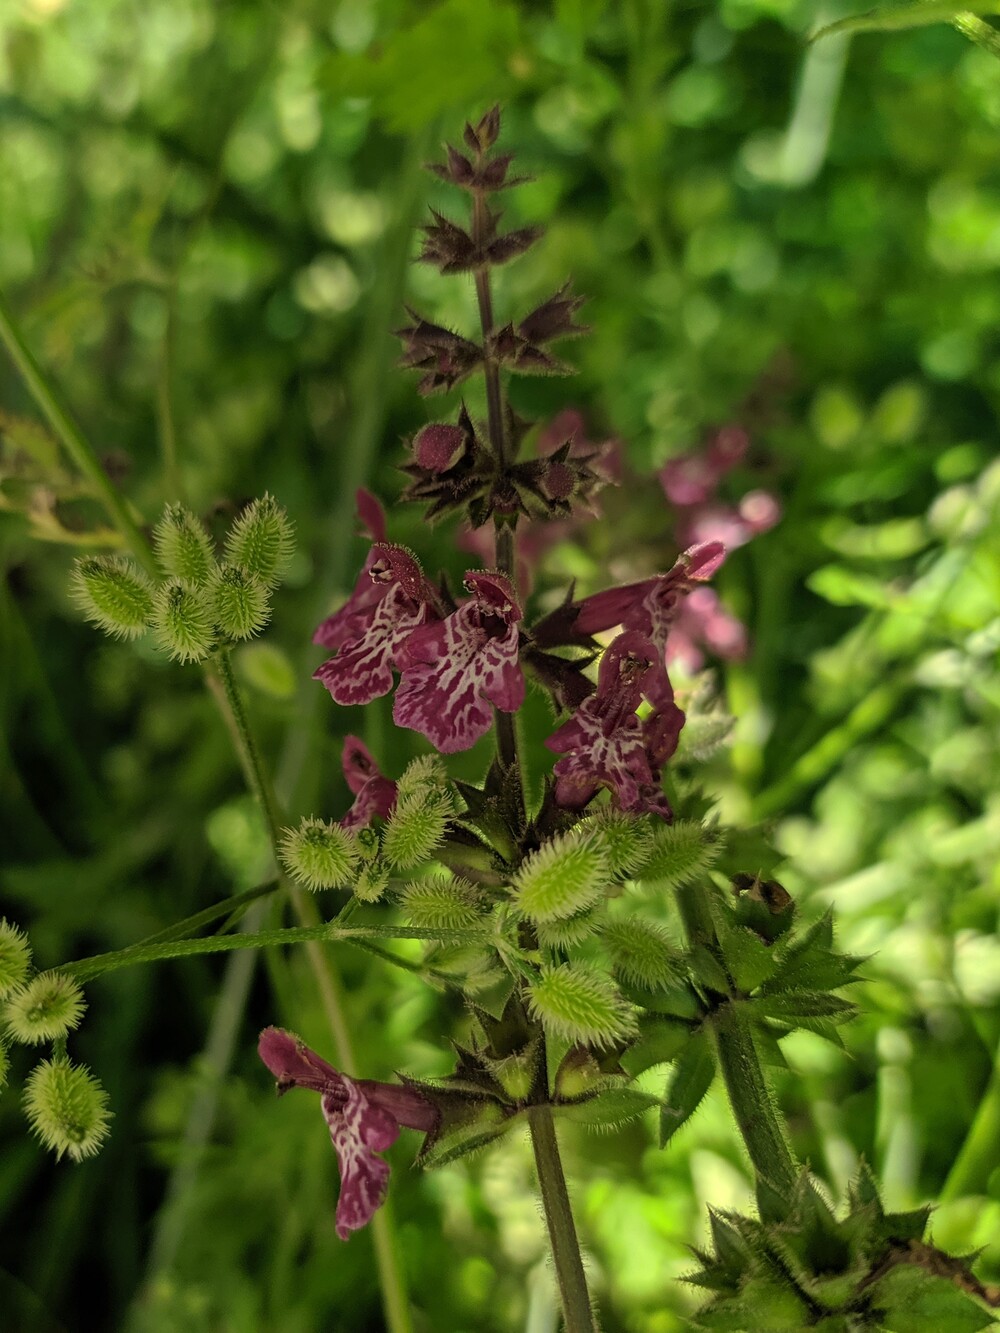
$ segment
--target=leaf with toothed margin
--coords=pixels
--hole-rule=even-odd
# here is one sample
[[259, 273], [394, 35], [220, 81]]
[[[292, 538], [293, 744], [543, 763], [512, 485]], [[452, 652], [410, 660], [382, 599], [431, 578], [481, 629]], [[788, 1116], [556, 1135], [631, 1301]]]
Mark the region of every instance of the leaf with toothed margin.
[[695, 1033], [677, 1058], [666, 1091], [660, 1117], [660, 1146], [665, 1147], [672, 1137], [692, 1116], [711, 1087], [716, 1071], [716, 1059], [709, 1035], [702, 1029]]
[[579, 1102], [553, 1107], [554, 1115], [596, 1130], [610, 1130], [639, 1117], [652, 1107], [659, 1104], [659, 1097], [631, 1088], [614, 1088], [605, 1090], [595, 1096]]

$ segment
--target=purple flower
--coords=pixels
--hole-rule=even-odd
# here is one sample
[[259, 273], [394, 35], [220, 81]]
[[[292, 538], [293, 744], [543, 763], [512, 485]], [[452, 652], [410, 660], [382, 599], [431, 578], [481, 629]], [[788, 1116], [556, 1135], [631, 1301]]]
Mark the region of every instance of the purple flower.
[[[676, 748], [685, 715], [673, 702], [673, 694], [663, 661], [662, 651], [647, 637], [637, 630], [628, 630], [615, 638], [601, 659], [596, 693], [586, 698], [571, 718], [544, 742], [547, 748], [564, 756], [554, 765], [556, 802], [565, 808], [582, 809], [603, 785], [610, 789], [619, 808], [634, 813], [656, 813], [669, 820], [673, 815], [659, 784], [660, 769]], [[635, 712], [643, 696], [655, 705], [655, 710], [643, 723]]]
[[382, 775], [371, 753], [360, 739], [349, 734], [344, 741], [341, 760], [345, 780], [355, 799], [349, 811], [339, 822], [342, 828], [351, 829], [366, 827], [376, 815], [385, 819], [395, 805], [397, 792], [396, 783]]
[[343, 607], [319, 625], [312, 641], [337, 651], [337, 656], [323, 663], [314, 673], [339, 705], [365, 704], [389, 692], [393, 685], [392, 666], [394, 657], [410, 632], [436, 616], [437, 595], [423, 574], [417, 559], [403, 547], [379, 542], [372, 547], [354, 590]]
[[667, 663], [679, 662], [686, 671], [692, 673], [699, 671], [704, 663], [703, 646], [722, 659], [741, 660], [747, 652], [747, 634], [745, 626], [725, 609], [714, 590], [706, 586], [694, 589], [685, 600], [678, 616], [671, 628], [666, 649]]
[[623, 629], [636, 631], [648, 639], [664, 654], [670, 628], [679, 615], [683, 600], [695, 584], [710, 579], [725, 559], [725, 547], [719, 542], [708, 542], [690, 548], [682, 553], [669, 572], [640, 582], [594, 594], [578, 603], [575, 628], [585, 634], [595, 634], [621, 624]]
[[413, 1088], [365, 1080], [355, 1080], [335, 1070], [292, 1033], [270, 1026], [259, 1035], [258, 1054], [276, 1079], [279, 1095], [296, 1086], [320, 1092], [322, 1113], [327, 1124], [340, 1169], [341, 1187], [336, 1212], [336, 1231], [341, 1240], [368, 1223], [386, 1196], [390, 1166], [377, 1154], [385, 1151], [396, 1141], [401, 1126], [428, 1132], [436, 1127], [440, 1115], [432, 1104]]
[[505, 712], [515, 712], [522, 704], [526, 685], [518, 660], [518, 627], [523, 615], [510, 580], [500, 573], [470, 572], [464, 582], [472, 597], [444, 620], [422, 626], [409, 634], [396, 651], [396, 663], [402, 673], [392, 712], [397, 725], [419, 731], [443, 754], [469, 749], [491, 727], [491, 704]]

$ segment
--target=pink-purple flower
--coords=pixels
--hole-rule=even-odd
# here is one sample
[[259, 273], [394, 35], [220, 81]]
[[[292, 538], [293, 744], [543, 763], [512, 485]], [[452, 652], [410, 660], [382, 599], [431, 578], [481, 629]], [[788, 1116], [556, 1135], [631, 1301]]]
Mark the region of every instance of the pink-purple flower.
[[355, 799], [347, 814], [339, 821], [342, 828], [350, 830], [367, 827], [375, 816], [386, 818], [394, 807], [397, 795], [397, 784], [381, 773], [374, 758], [366, 746], [358, 737], [349, 734], [344, 741], [341, 760], [345, 780]]
[[430, 619], [436, 618], [438, 599], [415, 557], [403, 547], [381, 542], [373, 546], [353, 592], [343, 607], [319, 625], [312, 640], [338, 653], [324, 663], [314, 673], [339, 705], [364, 704], [391, 691], [393, 681], [392, 664], [407, 635]]
[[[545, 743], [546, 747], [563, 756], [554, 765], [556, 802], [567, 809], [582, 809], [602, 786], [609, 789], [618, 808], [634, 813], [656, 813], [669, 820], [673, 815], [660, 786], [660, 769], [676, 748], [685, 715], [675, 704], [661, 649], [640, 631], [632, 628], [617, 636], [603, 655], [599, 668], [597, 689]], [[643, 722], [636, 711], [643, 697], [654, 704], [654, 712]]]
[[439, 1113], [429, 1100], [412, 1087], [353, 1079], [336, 1071], [294, 1034], [271, 1026], [261, 1033], [258, 1046], [259, 1056], [276, 1079], [279, 1095], [296, 1086], [320, 1093], [322, 1113], [328, 1127], [340, 1169], [341, 1187], [336, 1210], [336, 1231], [341, 1241], [368, 1223], [386, 1196], [390, 1166], [380, 1155], [395, 1143], [402, 1126], [430, 1133], [438, 1124]]
[[526, 683], [518, 660], [520, 607], [510, 579], [495, 572], [469, 572], [464, 583], [471, 596], [445, 619], [419, 626], [400, 640], [394, 656], [402, 675], [395, 697], [393, 717], [397, 725], [421, 732], [443, 754], [469, 749], [492, 725], [492, 706], [506, 712], [517, 712], [523, 701]]

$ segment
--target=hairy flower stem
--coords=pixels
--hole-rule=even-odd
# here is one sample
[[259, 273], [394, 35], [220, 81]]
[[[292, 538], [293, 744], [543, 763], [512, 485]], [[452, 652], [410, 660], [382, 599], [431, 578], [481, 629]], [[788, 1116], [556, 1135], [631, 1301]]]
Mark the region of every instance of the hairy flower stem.
[[528, 1115], [533, 1149], [561, 1299], [566, 1333], [595, 1333], [596, 1326], [588, 1292], [578, 1241], [556, 1137], [551, 1107], [546, 1103], [529, 1107]]
[[[0, 336], [32, 397], [71, 460], [92, 485], [132, 555], [154, 578], [161, 574], [151, 547], [132, 516], [127, 503], [102, 466], [95, 451], [61, 403], [56, 392], [28, 346], [7, 303], [0, 292]], [[252, 737], [227, 653], [216, 654], [216, 678], [206, 669], [206, 680], [222, 711], [249, 784], [260, 805], [277, 861], [278, 816], [272, 788]], [[345, 1072], [354, 1072], [356, 1065], [350, 1034], [345, 1021], [339, 983], [317, 938], [306, 938], [307, 954], [340, 1063]], [[383, 1211], [374, 1218], [376, 1254], [385, 1312], [390, 1333], [412, 1333], [412, 1323], [387, 1215]], [[295, 885], [285, 883], [294, 910], [304, 927], [320, 930], [318, 912]], [[191, 941], [187, 944], [219, 943], [215, 941]], [[241, 936], [243, 947], [253, 937]]]

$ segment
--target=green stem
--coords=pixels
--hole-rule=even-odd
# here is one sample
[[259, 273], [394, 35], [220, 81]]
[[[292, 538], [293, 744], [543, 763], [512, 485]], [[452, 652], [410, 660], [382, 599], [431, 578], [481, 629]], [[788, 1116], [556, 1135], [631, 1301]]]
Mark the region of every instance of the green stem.
[[988, 1180], [1000, 1161], [1000, 1047], [998, 1047], [993, 1070], [971, 1125], [959, 1152], [950, 1169], [940, 1194], [940, 1201], [945, 1202], [968, 1195], [986, 1193]]
[[774, 1205], [767, 1191], [761, 1188], [765, 1182], [785, 1197], [790, 1196], [800, 1173], [789, 1143], [786, 1130], [765, 1074], [750, 1022], [740, 1002], [729, 1002], [717, 1010], [711, 1021], [719, 1060], [732, 1110], [757, 1177], [759, 1206], [763, 1220], [774, 1220]]
[[0, 337], [34, 400], [56, 436], [77, 468], [91, 484], [137, 561], [150, 573], [158, 577], [159, 571], [149, 545], [132, 516], [125, 500], [103, 468], [97, 455], [61, 402], [28, 346], [8, 304], [0, 292]]
[[565, 1178], [559, 1152], [551, 1108], [547, 1103], [529, 1107], [528, 1117], [534, 1155], [562, 1304], [566, 1333], [595, 1333], [596, 1326], [592, 1310]]

